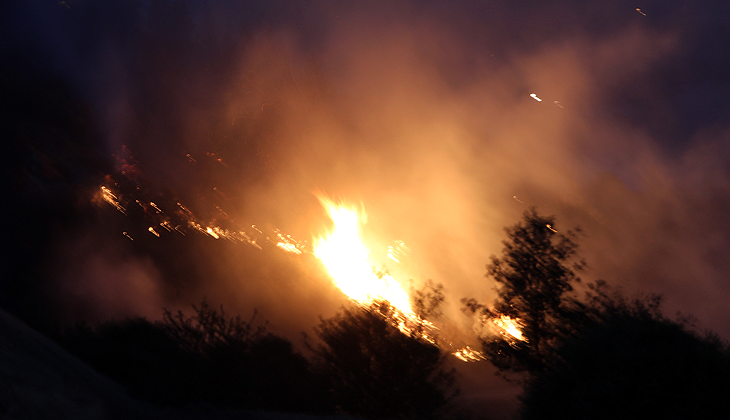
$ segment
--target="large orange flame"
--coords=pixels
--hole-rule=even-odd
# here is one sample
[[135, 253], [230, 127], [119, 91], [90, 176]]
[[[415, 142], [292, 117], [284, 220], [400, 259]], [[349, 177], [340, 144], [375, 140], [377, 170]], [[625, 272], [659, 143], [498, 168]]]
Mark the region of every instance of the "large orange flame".
[[[431, 322], [416, 315], [411, 306], [409, 296], [403, 289], [400, 283], [387, 273], [377, 272], [375, 264], [371, 259], [369, 249], [362, 239], [361, 230], [367, 219], [364, 211], [359, 211], [355, 208], [336, 203], [325, 197], [319, 196], [320, 202], [327, 211], [334, 224], [332, 231], [326, 236], [314, 239], [314, 255], [322, 262], [338, 288], [350, 298], [362, 305], [367, 306], [379, 300], [387, 301], [397, 311], [390, 320], [403, 334], [418, 334], [419, 338], [437, 345], [433, 332], [437, 329]], [[485, 356], [467, 346], [451, 354], [466, 362], [483, 360]], [[402, 242], [397, 242], [397, 249], [391, 247], [388, 252], [388, 257], [398, 263], [397, 254], [408, 249]]]
[[519, 318], [513, 319], [506, 315], [502, 315], [498, 318], [494, 318], [494, 322], [503, 332], [503, 334], [508, 335], [512, 338], [521, 341], [527, 342], [527, 340], [524, 336], [519, 326]]
[[328, 235], [314, 239], [314, 254], [324, 265], [338, 288], [349, 297], [363, 305], [367, 305], [377, 300], [386, 300], [396, 309], [404, 315], [410, 318], [415, 316], [411, 307], [409, 297], [400, 284], [393, 277], [386, 273], [378, 273], [370, 257], [370, 251], [363, 241], [361, 235], [361, 226], [367, 221], [366, 214], [362, 211], [336, 203], [325, 197], [319, 196], [320, 201], [327, 211], [334, 224], [334, 228]]

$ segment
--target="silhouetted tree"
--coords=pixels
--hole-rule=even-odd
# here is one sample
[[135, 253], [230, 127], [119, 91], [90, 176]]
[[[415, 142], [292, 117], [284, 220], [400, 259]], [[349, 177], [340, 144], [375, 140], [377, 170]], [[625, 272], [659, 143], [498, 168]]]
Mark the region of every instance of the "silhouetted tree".
[[329, 394], [340, 411], [367, 418], [388, 419], [443, 419], [449, 414], [452, 399], [456, 394], [454, 383], [454, 372], [445, 366], [445, 356], [437, 347], [413, 334], [405, 334], [392, 324], [393, 309], [388, 303], [380, 302], [369, 307], [353, 306], [345, 307], [332, 318], [322, 320], [314, 330], [323, 343], [315, 348], [318, 367], [328, 385]]
[[167, 309], [163, 310], [163, 319], [162, 323], [169, 334], [188, 352], [203, 354], [213, 348], [225, 345], [238, 347], [242, 350], [246, 349], [266, 333], [266, 323], [256, 326], [254, 322], [257, 315], [256, 310], [249, 321], [245, 321], [238, 315], [228, 318], [221, 304], [219, 309], [212, 308], [205, 300], [199, 306], [193, 306], [195, 314], [189, 317], [180, 311], [174, 314]]
[[483, 350], [492, 363], [502, 371], [524, 372], [533, 373], [541, 371], [552, 356], [554, 347], [560, 340], [574, 331], [580, 318], [580, 305], [569, 293], [580, 280], [576, 274], [584, 265], [583, 261], [574, 259], [578, 245], [574, 241], [575, 233], [569, 230], [564, 235], [556, 230], [554, 218], [541, 216], [533, 207], [524, 213], [523, 221], [505, 229], [508, 239], [504, 244], [501, 259], [493, 255], [487, 267], [487, 276], [497, 282], [497, 298], [491, 308], [472, 299], [462, 299], [466, 311], [479, 314], [483, 322], [490, 322], [504, 315], [518, 321], [524, 340], [512, 340], [509, 336], [496, 334], [482, 338]]
[[522, 399], [522, 418], [527, 419], [559, 418], [564, 419], [645, 419], [650, 418], [673, 419], [712, 419], [727, 418], [730, 412], [730, 354], [727, 346], [713, 334], [699, 335], [688, 330], [686, 324], [665, 318], [658, 309], [662, 299], [657, 295], [629, 300], [616, 293], [609, 295], [603, 293], [604, 286], [594, 296], [591, 310], [600, 315], [585, 325], [581, 333], [563, 341], [544, 370], [528, 379]]
[[441, 306], [445, 299], [443, 291], [443, 285], [440, 283], [435, 283], [431, 280], [427, 280], [420, 288], [411, 288], [410, 294], [414, 312], [422, 319], [431, 319], [438, 318], [442, 315]]
[[727, 418], [730, 408], [730, 353], [728, 346], [711, 333], [701, 336], [688, 329], [688, 320], [670, 320], [661, 313], [661, 295], [651, 294], [629, 299], [603, 281], [588, 284], [584, 299], [578, 299], [571, 291], [579, 279], [576, 274], [585, 264], [581, 261], [574, 262], [577, 246], [570, 231], [563, 235], [554, 228], [554, 219], [540, 216], [531, 208], [520, 223], [506, 230], [509, 238], [505, 245], [502, 258], [492, 257], [487, 274], [498, 283], [498, 297], [491, 309], [473, 299], [462, 299], [467, 311], [479, 314], [486, 323], [504, 315], [518, 321], [524, 340], [514, 339], [507, 334], [494, 334], [483, 338], [483, 348], [489, 359], [502, 371], [525, 372], [521, 414], [524, 419], [566, 419]]

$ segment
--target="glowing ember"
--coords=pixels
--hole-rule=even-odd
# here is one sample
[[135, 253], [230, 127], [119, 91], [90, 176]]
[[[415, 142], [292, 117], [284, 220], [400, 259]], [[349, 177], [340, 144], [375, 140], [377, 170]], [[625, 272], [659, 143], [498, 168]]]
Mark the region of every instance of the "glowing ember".
[[301, 250], [297, 241], [293, 239], [291, 235], [286, 235], [282, 233], [277, 229], [274, 231], [278, 240], [276, 244], [277, 247], [285, 251], [290, 252], [296, 254], [302, 254], [302, 250]]
[[360, 226], [366, 222], [366, 213], [337, 204], [326, 198], [320, 197], [320, 201], [327, 211], [334, 224], [334, 229], [326, 237], [314, 238], [314, 255], [322, 261], [337, 287], [350, 298], [365, 306], [377, 300], [385, 300], [407, 317], [415, 317], [408, 296], [401, 286], [393, 277], [386, 273], [377, 273], [369, 257], [369, 250], [362, 240], [360, 233]]
[[[137, 220], [141, 217], [147, 222], [153, 222], [152, 226], [146, 225], [144, 229], [157, 237], [174, 233], [186, 236], [192, 229], [214, 239], [247, 244], [259, 249], [271, 245], [280, 250], [295, 254], [311, 254], [308, 241], [298, 241], [290, 235], [285, 235], [277, 229], [265, 232], [251, 224], [252, 231], [247, 232], [237, 228], [237, 224], [221, 206], [213, 203], [213, 208], [217, 211], [216, 219], [204, 220], [195, 215], [193, 211], [178, 201], [174, 201], [154, 191], [145, 177], [137, 158], [124, 146], [119, 156], [113, 155], [119, 164], [117, 173], [106, 175], [104, 182], [92, 196], [91, 201], [98, 205], [108, 204], [126, 216], [130, 216]], [[225, 167], [225, 163], [216, 153], [208, 152], [207, 155]], [[224, 194], [216, 188], [212, 188], [219, 196], [225, 198]], [[129, 239], [134, 240], [129, 231], [122, 234]], [[198, 162], [188, 153], [187, 158], [194, 163]]]
[[295, 244], [289, 243], [279, 242], [278, 244], [277, 242], [277, 247], [288, 252], [294, 253], [296, 254], [300, 254], [303, 252], [297, 248]]
[[395, 246], [388, 246], [387, 256], [393, 261], [400, 264], [401, 260], [399, 259], [403, 256], [407, 254], [410, 249], [407, 247], [403, 241], [397, 240], [395, 242]]
[[400, 263], [400, 260], [397, 259], [395, 255], [395, 252], [392, 246], [391, 245], [388, 249], [388, 253], [387, 254], [390, 259], [397, 263]]
[[482, 353], [473, 349], [469, 346], [467, 346], [461, 349], [460, 349], [452, 354], [460, 360], [467, 362], [476, 362], [481, 360], [485, 360], [486, 358]]
[[119, 202], [119, 198], [108, 188], [104, 186], [100, 186], [101, 198], [103, 200], [117, 209], [117, 210], [126, 215], [127, 214], [126, 210], [123, 205]]
[[522, 332], [519, 328], [519, 319], [513, 319], [506, 315], [502, 315], [498, 318], [494, 319], [494, 323], [503, 330], [503, 332], [520, 341], [527, 341], [527, 339], [523, 336]]

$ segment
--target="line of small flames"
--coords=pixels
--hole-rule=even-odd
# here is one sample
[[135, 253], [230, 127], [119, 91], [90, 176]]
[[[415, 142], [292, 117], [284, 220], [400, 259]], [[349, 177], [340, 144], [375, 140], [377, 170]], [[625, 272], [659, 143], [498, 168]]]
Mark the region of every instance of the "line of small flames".
[[[143, 202], [139, 200], [134, 200], [133, 204], [140, 207], [144, 211], [155, 215], [156, 223], [148, 227], [147, 231], [156, 237], [160, 237], [163, 229], [168, 232], [173, 232], [185, 236], [187, 229], [194, 230], [215, 239], [222, 239], [234, 242], [245, 243], [261, 250], [261, 241], [253, 237], [254, 235], [241, 230], [233, 230], [224, 228], [214, 223], [208, 223], [196, 217], [191, 210], [180, 202], [176, 202], [175, 218], [184, 220], [184, 225], [173, 223], [173, 218], [166, 215], [155, 202]], [[296, 240], [290, 235], [285, 235], [276, 228], [268, 236], [255, 225], [251, 225], [252, 230], [265, 237], [265, 241], [272, 243], [278, 248], [291, 253], [298, 254], [309, 253], [306, 242]], [[106, 202], [124, 215], [128, 215], [129, 211], [122, 199], [120, 193], [115, 193], [112, 188], [101, 184], [94, 200]], [[126, 230], [123, 235], [131, 240], [135, 240]]]

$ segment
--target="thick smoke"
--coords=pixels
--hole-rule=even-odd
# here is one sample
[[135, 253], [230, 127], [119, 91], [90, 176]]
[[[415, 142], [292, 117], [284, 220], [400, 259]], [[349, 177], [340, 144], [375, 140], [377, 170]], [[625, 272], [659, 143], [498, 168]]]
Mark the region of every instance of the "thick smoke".
[[[696, 314], [702, 326], [730, 335], [723, 311], [730, 290], [724, 284], [730, 233], [728, 221], [728, 127], [721, 122], [728, 112], [727, 81], [718, 70], [710, 42], [724, 31], [712, 17], [721, 12], [670, 4], [638, 10], [624, 1], [594, 10], [574, 2], [548, 2], [519, 6], [510, 2], [483, 4], [398, 1], [364, 5], [317, 2], [295, 8], [286, 2], [263, 2], [242, 6], [199, 2], [67, 2], [56, 4], [33, 3], [13, 10], [17, 23], [4, 29], [18, 41], [8, 52], [60, 78], [86, 104], [106, 157], [126, 146], [138, 155], [151, 189], [164, 190], [198, 212], [221, 218], [212, 208], [216, 204], [243, 227], [252, 224], [279, 229], [303, 240], [322, 233], [329, 225], [313, 192], [318, 191], [363, 207], [370, 217], [366, 229], [376, 255], [399, 239], [412, 249], [400, 269], [417, 282], [430, 279], [443, 283], [447, 292], [446, 317], [467, 332], [471, 321], [459, 312], [459, 298], [493, 299], [493, 284], [483, 277], [489, 255], [500, 253], [503, 227], [517, 222], [528, 205], [557, 216], [558, 229], [583, 227], [582, 251], [590, 266], [586, 279], [603, 278], [628, 290], [664, 293], [668, 309]], [[308, 330], [320, 315], [329, 316], [343, 301], [314, 260], [197, 240], [169, 251], [142, 252], [112, 227], [96, 230], [108, 240], [55, 237], [49, 271], [60, 283], [62, 308], [86, 308], [97, 317], [152, 313], [157, 306], [183, 306], [204, 296], [247, 312], [255, 307], [286, 332]], [[95, 224], [78, 222], [85, 232], [93, 232]], [[716, 31], [697, 35], [704, 24]]]
[[98, 237], [93, 234], [87, 234], [65, 243], [66, 247], [58, 252], [59, 260], [54, 267], [60, 278], [55, 294], [66, 303], [65, 322], [70, 323], [74, 321], [102, 321], [122, 318], [131, 314], [155, 319], [159, 318], [162, 305], [158, 288], [159, 276], [153, 262], [147, 258], [131, 258], [126, 256], [123, 249], [116, 249], [108, 244], [100, 246]]

